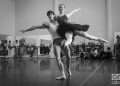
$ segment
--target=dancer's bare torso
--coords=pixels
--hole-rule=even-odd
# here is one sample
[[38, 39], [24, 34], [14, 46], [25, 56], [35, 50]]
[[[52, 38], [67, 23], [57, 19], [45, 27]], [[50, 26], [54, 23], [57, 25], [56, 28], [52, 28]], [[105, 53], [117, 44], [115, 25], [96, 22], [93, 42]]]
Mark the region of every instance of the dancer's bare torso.
[[52, 37], [52, 39], [60, 38], [60, 37], [57, 33], [58, 23], [56, 22], [46, 22], [42, 25], [45, 25], [47, 28]]
[[[61, 36], [59, 36], [57, 32], [58, 26], [59, 24], [56, 22], [45, 22], [47, 23], [42, 24], [46, 26], [51, 35], [53, 40], [57, 38], [61, 38]], [[65, 45], [67, 45], [71, 44], [72, 40], [72, 34], [70, 33], [66, 33], [65, 35], [67, 38]]]

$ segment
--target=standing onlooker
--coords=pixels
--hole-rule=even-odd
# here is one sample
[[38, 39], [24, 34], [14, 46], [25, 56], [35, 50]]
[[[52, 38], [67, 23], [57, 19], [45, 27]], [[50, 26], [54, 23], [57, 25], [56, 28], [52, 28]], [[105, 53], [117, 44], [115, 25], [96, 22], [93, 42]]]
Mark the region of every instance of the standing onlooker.
[[13, 45], [11, 40], [9, 40], [8, 43], [7, 47], [8, 45], [8, 55], [9, 57], [13, 57], [14, 55], [14, 50]]
[[17, 58], [18, 57], [19, 49], [19, 44], [18, 40], [15, 40], [14, 47], [15, 48], [14, 53], [14, 57]]

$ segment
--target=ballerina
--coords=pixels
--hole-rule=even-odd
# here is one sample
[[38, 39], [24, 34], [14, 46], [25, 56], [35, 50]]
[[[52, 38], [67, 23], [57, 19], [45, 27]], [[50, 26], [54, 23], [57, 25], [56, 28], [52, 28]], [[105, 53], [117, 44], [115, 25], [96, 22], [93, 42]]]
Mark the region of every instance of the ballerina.
[[60, 24], [57, 30], [58, 34], [61, 35], [61, 36], [66, 38], [66, 39], [70, 38], [68, 37], [69, 38], [65, 37], [65, 34], [68, 32], [72, 32], [74, 36], [73, 37], [73, 38], [78, 35], [79, 36], [81, 36], [90, 40], [93, 40], [103, 42], [108, 42], [108, 41], [100, 37], [98, 37], [88, 34], [87, 31], [88, 31], [90, 26], [87, 24], [83, 25], [70, 22], [69, 19], [71, 16], [77, 12], [78, 12], [82, 9], [79, 8], [74, 10], [67, 14], [65, 14], [65, 5], [64, 4], [60, 4], [59, 7], [59, 16], [56, 16], [55, 18], [58, 22]]

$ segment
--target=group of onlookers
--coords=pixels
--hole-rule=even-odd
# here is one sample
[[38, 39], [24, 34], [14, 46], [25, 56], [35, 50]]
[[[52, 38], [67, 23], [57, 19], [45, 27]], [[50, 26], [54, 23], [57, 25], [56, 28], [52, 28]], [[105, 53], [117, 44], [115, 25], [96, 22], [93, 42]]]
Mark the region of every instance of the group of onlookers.
[[112, 59], [113, 55], [112, 51], [110, 47], [107, 47], [107, 49], [105, 51], [104, 47], [105, 49], [104, 44], [100, 43], [102, 44], [91, 43], [89, 42], [88, 44], [82, 43], [84, 44], [73, 46], [71, 47], [73, 47], [72, 50], [72, 55], [76, 55], [78, 57], [83, 58], [87, 59], [85, 58], [90, 59]]
[[0, 56], [4, 56], [13, 57], [17, 57], [15, 58], [20, 57], [24, 55], [26, 54], [24, 53], [29, 53], [32, 57], [33, 53], [35, 46], [33, 45], [25, 45], [25, 41], [23, 40], [19, 40], [21, 41], [16, 40], [13, 42], [9, 40], [10, 41], [4, 40], [0, 40]]
[[[4, 40], [0, 40], [0, 56], [4, 56], [11, 57], [19, 58], [20, 56], [20, 58], [26, 56], [27, 55], [31, 57], [36, 56], [38, 56], [38, 53], [43, 54], [49, 54], [51, 46], [50, 44], [50, 46], [46, 46], [43, 44], [39, 46], [34, 45], [36, 44], [29, 43], [29, 44], [25, 42], [25, 39], [20, 39], [22, 40], [15, 40], [14, 42], [9, 40], [10, 41]], [[38, 51], [38, 47], [40, 50], [41, 51]]]
[[[36, 46], [33, 44], [26, 44], [25, 40], [15, 40], [14, 42], [9, 40], [10, 41], [4, 40], [0, 40], [0, 56], [5, 56], [19, 58], [17, 57], [22, 57], [26, 55], [30, 55], [28, 56], [33, 57], [34, 55], [38, 55], [38, 48], [40, 49], [39, 53], [42, 54], [49, 54], [49, 53], [51, 49], [51, 45], [49, 46], [45, 46], [44, 44], [40, 44], [40, 46]], [[71, 51], [73, 56], [76, 55], [82, 58], [112, 58], [113, 54], [112, 55], [112, 51], [110, 47], [109, 46], [105, 52], [104, 50], [104, 46], [103, 44], [99, 45], [95, 45], [95, 43], [91, 43], [90, 45], [90, 43], [87, 45], [83, 44], [79, 45], [72, 45], [71, 47]], [[117, 39], [119, 39], [115, 45], [116, 49], [115, 47], [116, 56], [120, 53], [117, 53], [120, 48], [119, 49], [120, 45], [120, 40], [118, 36]]]

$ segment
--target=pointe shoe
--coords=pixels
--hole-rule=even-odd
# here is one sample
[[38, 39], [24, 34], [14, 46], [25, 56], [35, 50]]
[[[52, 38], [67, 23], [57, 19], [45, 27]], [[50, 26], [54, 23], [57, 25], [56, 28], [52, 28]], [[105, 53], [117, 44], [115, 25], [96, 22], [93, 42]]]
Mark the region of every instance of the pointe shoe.
[[98, 40], [99, 42], [108, 43], [109, 41], [101, 39]]
[[107, 43], [110, 41], [105, 40], [102, 42]]
[[65, 80], [66, 78], [66, 76], [60, 76], [55, 78], [57, 79], [55, 80]]

